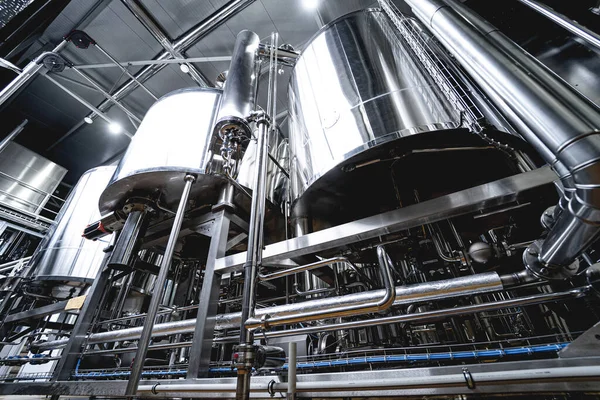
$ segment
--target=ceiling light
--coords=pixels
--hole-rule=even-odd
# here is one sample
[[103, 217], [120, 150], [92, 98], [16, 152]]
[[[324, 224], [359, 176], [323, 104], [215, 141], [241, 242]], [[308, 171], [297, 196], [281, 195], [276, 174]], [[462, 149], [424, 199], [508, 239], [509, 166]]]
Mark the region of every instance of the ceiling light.
[[122, 127], [118, 123], [112, 122], [114, 123], [110, 123], [108, 127], [109, 131], [110, 132], [114, 134], [120, 133], [122, 131]]
[[93, 119], [91, 117], [87, 116], [84, 118], [84, 122], [88, 124], [92, 124], [93, 123]]
[[309, 10], [313, 10], [317, 9], [319, 2], [319, 0], [303, 0], [302, 2], [305, 9]]
[[186, 64], [180, 64], [180, 70], [184, 73], [189, 73], [190, 69], [188, 65]]

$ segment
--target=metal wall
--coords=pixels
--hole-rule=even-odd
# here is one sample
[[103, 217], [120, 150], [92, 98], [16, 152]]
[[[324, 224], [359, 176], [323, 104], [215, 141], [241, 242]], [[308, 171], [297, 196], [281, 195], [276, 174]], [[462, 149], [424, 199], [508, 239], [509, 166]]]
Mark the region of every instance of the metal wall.
[[20, 211], [38, 214], [42, 209], [64, 177], [67, 172], [65, 168], [58, 165], [18, 144], [11, 142], [0, 153], [0, 203]]
[[98, 200], [100, 194], [107, 184], [116, 167], [98, 167], [85, 173], [71, 192], [56, 220], [30, 262], [34, 269], [33, 274], [37, 280], [54, 280], [70, 282], [91, 282], [96, 276], [104, 255], [102, 249], [107, 246], [107, 239], [92, 241], [82, 237], [83, 230], [90, 223], [99, 219]]

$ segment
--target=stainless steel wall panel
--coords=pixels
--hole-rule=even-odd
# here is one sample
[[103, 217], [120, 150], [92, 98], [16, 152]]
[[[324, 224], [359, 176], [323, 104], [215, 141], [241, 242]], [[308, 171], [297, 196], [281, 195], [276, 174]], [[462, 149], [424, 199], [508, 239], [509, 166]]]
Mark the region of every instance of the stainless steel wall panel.
[[67, 170], [60, 166], [16, 143], [11, 142], [0, 153], [0, 203], [15, 209], [29, 213], [39, 213], [62, 180]]
[[292, 161], [292, 198], [296, 199], [322, 176], [341, 163], [366, 150], [396, 139], [425, 132], [457, 128], [460, 123], [460, 116], [446, 100], [437, 88], [433, 80], [421, 67], [405, 39], [399, 35], [387, 17], [380, 10], [363, 10], [343, 17], [326, 26], [312, 39], [303, 52], [294, 68], [289, 86], [290, 142]]
[[87, 171], [81, 178], [70, 194], [55, 221], [30, 262], [34, 269], [34, 280], [55, 280], [69, 282], [91, 282], [96, 276], [104, 255], [102, 249], [107, 246], [108, 239], [93, 241], [82, 238], [82, 232], [89, 223], [99, 220], [98, 199], [114, 172], [116, 167], [100, 167]]

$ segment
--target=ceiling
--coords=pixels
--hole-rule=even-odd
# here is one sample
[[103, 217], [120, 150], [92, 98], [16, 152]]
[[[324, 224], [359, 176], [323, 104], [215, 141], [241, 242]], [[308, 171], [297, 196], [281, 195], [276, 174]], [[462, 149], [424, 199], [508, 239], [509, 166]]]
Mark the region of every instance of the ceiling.
[[[90, 111], [44, 77], [39, 76], [0, 110], [0, 137], [4, 137], [26, 117], [30, 122], [15, 141], [69, 169], [65, 182], [72, 184], [88, 169], [116, 159], [128, 145], [130, 139], [124, 134], [109, 133], [106, 122], [98, 118], [93, 124], [84, 124], [83, 119]], [[9, 60], [22, 67], [39, 53], [51, 50], [73, 29], [83, 30], [104, 49], [120, 62], [150, 60], [163, 51], [163, 47], [144, 27], [120, 0], [72, 0], [18, 58]], [[307, 10], [300, 0], [257, 0], [195, 44], [186, 52], [185, 57], [231, 56], [237, 32], [245, 29], [254, 30], [266, 43], [273, 31], [279, 33], [280, 43], [287, 43], [299, 50], [322, 25], [348, 12], [377, 5], [374, 0], [323, 0], [317, 9]], [[142, 0], [143, 5], [172, 40], [176, 38], [226, 4], [228, 0]], [[158, 97], [177, 89], [198, 85], [176, 64], [170, 64], [145, 83], [146, 87]], [[67, 67], [62, 73], [48, 73], [72, 91], [93, 105], [99, 105], [104, 99], [103, 94], [89, 88], [89, 83]], [[108, 59], [92, 46], [87, 49], [78, 49], [71, 42], [60, 54], [75, 65], [110, 63]], [[107, 91], [111, 92], [127, 79], [118, 68], [85, 69], [85, 71]], [[141, 119], [155, 100], [143, 90], [138, 88], [123, 100], [124, 106]], [[229, 67], [229, 61], [194, 63], [194, 65], [213, 83], [218, 74]], [[284, 72], [278, 78], [277, 112], [286, 110], [289, 69], [284, 67]], [[105, 114], [121, 124], [128, 132], [135, 133], [135, 127], [124, 112], [117, 107], [111, 107]], [[13, 72], [1, 69], [0, 85], [4, 86], [16, 76]], [[129, 72], [136, 73], [143, 66], [130, 66]], [[258, 100], [265, 102], [264, 85]]]

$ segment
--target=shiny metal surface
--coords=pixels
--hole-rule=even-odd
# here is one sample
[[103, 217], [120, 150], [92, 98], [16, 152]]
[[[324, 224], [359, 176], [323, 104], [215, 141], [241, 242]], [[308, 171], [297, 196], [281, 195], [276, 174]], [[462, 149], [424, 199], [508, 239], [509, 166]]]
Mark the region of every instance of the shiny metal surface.
[[[398, 290], [404, 297], [397, 300], [399, 304], [413, 296], [404, 291], [405, 287], [395, 288], [391, 270], [393, 264], [383, 246], [378, 246], [377, 251], [380, 273], [383, 279], [385, 288], [377, 291], [380, 296], [373, 296], [367, 301], [360, 301], [356, 298], [346, 302], [334, 297], [303, 303], [296, 303], [299, 307], [294, 314], [288, 314], [273, 312], [257, 315], [245, 321], [245, 325], [248, 329], [265, 328], [287, 324], [302, 323], [310, 321], [352, 316], [381, 312], [385, 311], [396, 304]], [[453, 296], [452, 292], [457, 282], [448, 282], [447, 285], [435, 285], [435, 291], [449, 296]], [[471, 282], [464, 283], [459, 280], [457, 285], [476, 287], [480, 285]], [[424, 296], [428, 297], [426, 293], [430, 288], [421, 287]], [[496, 276], [490, 275], [486, 279], [495, 280]], [[314, 306], [322, 302], [327, 304], [323, 306]], [[487, 290], [480, 287], [474, 290]], [[412, 301], [420, 301], [413, 297]], [[480, 278], [475, 275], [474, 280]], [[489, 283], [482, 286], [489, 287]], [[244, 322], [244, 314], [241, 318]], [[305, 303], [313, 303], [308, 305]]]
[[58, 186], [67, 172], [66, 169], [14, 142], [9, 142], [0, 153], [0, 204], [28, 213], [39, 214]]
[[[263, 255], [263, 263], [274, 262], [309, 254], [353, 243], [402, 230], [483, 209], [496, 205], [506, 204], [512, 202], [521, 194], [527, 191], [547, 185], [556, 180], [556, 176], [547, 166], [533, 171], [523, 173], [510, 177], [392, 211], [348, 223], [281, 242], [266, 246]], [[240, 270], [246, 256], [245, 252], [217, 259], [215, 269], [223, 273], [235, 270]]]
[[390, 20], [380, 10], [364, 10], [347, 15], [323, 28], [311, 41], [298, 59], [292, 73], [289, 88], [289, 120], [290, 134], [292, 199], [297, 199], [326, 173], [339, 169], [340, 164], [369, 149], [400, 138], [426, 132], [457, 128], [460, 124], [460, 116], [438, 90], [433, 80], [418, 63], [406, 41], [397, 33]]
[[107, 245], [108, 239], [93, 241], [84, 239], [81, 235], [84, 229], [88, 224], [97, 220], [100, 216], [97, 204], [100, 194], [113, 174], [115, 167], [107, 166], [90, 170], [83, 175], [67, 199], [56, 220], [36, 252], [30, 263], [35, 268], [34, 275], [36, 280], [56, 280], [72, 282], [91, 282], [96, 276], [104, 256], [103, 250]]
[[[404, 286], [395, 287], [395, 300], [392, 306], [407, 305], [418, 302], [483, 293], [495, 292], [504, 289], [499, 274], [493, 272], [447, 280]], [[385, 289], [371, 291], [278, 306], [257, 309], [255, 315], [259, 319], [266, 315], [274, 317], [292, 316], [300, 313], [326, 311], [331, 308], [365, 304], [382, 299], [386, 293]], [[139, 337], [143, 327], [135, 327], [108, 332], [94, 333], [90, 335], [86, 341], [90, 344], [135, 339]], [[156, 324], [153, 328], [153, 336], [194, 332], [196, 319], [178, 321]], [[217, 315], [215, 329], [219, 330], [239, 327], [241, 322], [241, 312]], [[51, 342], [39, 343], [38, 348], [43, 349], [51, 349], [64, 346], [69, 340], [56, 340]]]
[[260, 39], [256, 33], [244, 29], [237, 36], [230, 66], [224, 86], [222, 104], [216, 120], [215, 132], [224, 137], [231, 131], [248, 136], [252, 135], [247, 119], [255, 108], [259, 77], [259, 68], [258, 51]]
[[493, 37], [484, 37], [478, 29], [445, 3], [435, 0], [406, 0], [417, 16], [430, 27], [438, 39], [450, 50], [477, 82], [490, 89], [499, 97], [512, 113], [506, 116], [514, 119], [517, 124], [523, 123], [531, 130], [523, 132], [526, 138], [555, 169], [559, 173], [566, 188], [577, 193], [569, 199], [569, 211], [562, 213], [541, 246], [540, 251], [526, 261], [527, 267], [536, 273], [548, 266], [552, 269], [567, 268], [599, 235], [600, 207], [598, 188], [600, 177], [596, 171], [600, 154], [600, 110], [583, 96], [578, 97], [568, 89], [563, 91], [575, 99], [569, 102], [559, 91], [564, 82], [555, 79], [552, 86], [535, 79], [535, 69], [515, 63], [511, 57], [503, 51], [502, 46], [495, 43]]
[[[218, 199], [220, 189], [229, 179], [225, 174], [224, 166], [225, 162], [220, 154], [220, 140], [213, 130], [215, 119], [220, 106], [222, 93], [220, 89], [202, 88], [188, 88], [172, 92], [163, 97], [151, 107], [119, 164], [108, 186], [100, 198], [100, 208], [103, 214], [119, 208], [128, 197], [137, 195], [148, 196], [159, 196], [160, 205], [174, 210], [184, 185], [184, 176], [189, 172], [197, 175], [197, 182], [192, 186], [191, 199], [214, 204]], [[252, 141], [244, 153], [233, 183], [245, 190], [254, 188], [254, 164], [256, 157], [256, 144]], [[285, 196], [286, 185], [285, 176], [276, 165], [268, 159], [267, 168], [267, 197], [273, 204], [279, 204]], [[287, 143], [280, 135], [273, 133], [269, 136], [270, 154], [281, 163], [285, 163], [288, 156]], [[247, 196], [237, 189], [236, 196], [239, 201], [249, 203]]]
[[[212, 130], [221, 99], [221, 91], [216, 89], [198, 88], [190, 88], [176, 91], [164, 96], [150, 108], [126, 152], [120, 162], [108, 186], [100, 198], [100, 209], [104, 213], [114, 210], [128, 197], [137, 193], [144, 195], [160, 193], [160, 201], [163, 206], [174, 208], [183, 189], [185, 173], [198, 173], [198, 182], [194, 185], [191, 198], [201, 195], [208, 197], [215, 195], [220, 185], [225, 182], [225, 178], [210, 174], [220, 170], [218, 150], [216, 156], [212, 149], [214, 144]], [[206, 194], [208, 188], [213, 190]]]

